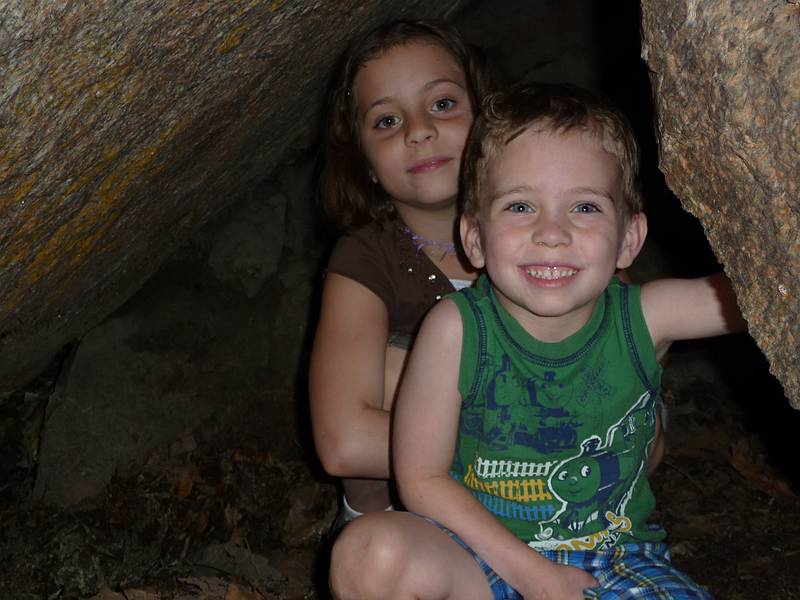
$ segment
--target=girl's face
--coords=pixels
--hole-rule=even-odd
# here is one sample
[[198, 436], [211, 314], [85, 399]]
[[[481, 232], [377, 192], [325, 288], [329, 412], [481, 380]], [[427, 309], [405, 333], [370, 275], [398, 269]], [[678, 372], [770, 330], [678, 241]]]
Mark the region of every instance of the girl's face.
[[457, 190], [461, 156], [473, 118], [473, 114], [464, 73], [453, 57], [438, 44], [422, 39], [393, 47], [363, 65], [355, 78], [354, 85], [359, 141], [369, 167], [372, 179], [388, 193], [401, 215], [407, 210], [434, 209], [454, 206]]

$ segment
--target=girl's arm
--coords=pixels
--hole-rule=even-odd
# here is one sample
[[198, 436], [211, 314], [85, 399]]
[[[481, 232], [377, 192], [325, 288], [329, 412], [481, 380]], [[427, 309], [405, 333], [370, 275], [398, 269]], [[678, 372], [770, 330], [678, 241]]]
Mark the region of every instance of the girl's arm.
[[722, 272], [708, 277], [693, 279], [669, 279], [657, 280], [643, 285], [641, 289], [641, 305], [659, 360], [673, 341], [716, 336], [746, 329], [746, 322], [742, 316], [729, 280]]
[[593, 578], [583, 571], [554, 564], [523, 543], [490, 514], [464, 487], [450, 477], [449, 472], [453, 459], [458, 427], [461, 399], [457, 388], [459, 373], [462, 334], [461, 317], [455, 304], [445, 299], [430, 311], [416, 340], [400, 389], [395, 412], [392, 447], [396, 479], [401, 498], [408, 509], [434, 519], [455, 532], [471, 547], [503, 578], [529, 600], [542, 598], [583, 599], [582, 589], [595, 585]]
[[326, 276], [323, 290], [320, 318], [312, 350], [309, 375], [311, 416], [316, 449], [325, 470], [333, 476], [384, 479], [389, 478], [389, 412], [383, 409], [385, 390], [386, 347], [388, 336], [388, 313], [382, 300], [360, 283], [341, 275], [330, 273]]

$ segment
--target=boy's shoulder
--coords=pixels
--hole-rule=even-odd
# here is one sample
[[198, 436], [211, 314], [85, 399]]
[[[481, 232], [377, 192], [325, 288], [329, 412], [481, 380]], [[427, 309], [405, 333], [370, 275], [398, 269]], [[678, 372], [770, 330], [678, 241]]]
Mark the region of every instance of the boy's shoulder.
[[633, 309], [639, 311], [641, 308], [641, 301], [642, 285], [621, 278], [617, 275], [614, 275], [606, 287], [603, 293], [607, 301], [610, 301], [615, 310], [628, 312]]
[[430, 309], [424, 318], [420, 332], [426, 332], [427, 335], [439, 340], [456, 335], [460, 344], [463, 331], [463, 325], [462, 314], [459, 297], [464, 290], [461, 291], [450, 294], [439, 301]]
[[478, 304], [485, 304], [489, 302], [491, 293], [491, 282], [485, 274], [481, 274], [473, 285], [462, 288], [447, 295], [444, 299], [452, 301], [452, 303], [462, 314], [466, 311], [473, 311]]

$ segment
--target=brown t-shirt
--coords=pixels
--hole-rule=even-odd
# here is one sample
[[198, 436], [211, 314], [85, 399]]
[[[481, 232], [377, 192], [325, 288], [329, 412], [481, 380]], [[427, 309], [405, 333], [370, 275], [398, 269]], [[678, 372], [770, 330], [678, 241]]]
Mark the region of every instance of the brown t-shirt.
[[406, 347], [410, 346], [425, 314], [443, 296], [455, 290], [449, 280], [432, 262], [424, 252], [415, 248], [402, 222], [396, 219], [382, 225], [373, 223], [343, 235], [336, 244], [328, 264], [327, 271], [351, 278], [375, 293], [386, 305], [389, 317], [390, 343]]

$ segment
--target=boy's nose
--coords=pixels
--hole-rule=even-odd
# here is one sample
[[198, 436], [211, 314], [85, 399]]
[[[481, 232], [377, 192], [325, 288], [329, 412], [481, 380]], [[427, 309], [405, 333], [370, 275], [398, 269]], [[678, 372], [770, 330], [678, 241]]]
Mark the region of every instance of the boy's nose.
[[557, 217], [553, 217], [542, 214], [538, 220], [532, 234], [532, 240], [534, 244], [550, 247], [556, 247], [562, 245], [568, 245], [571, 241], [571, 235], [568, 225], [561, 219]]
[[432, 140], [436, 137], [437, 131], [432, 119], [424, 114], [417, 116], [408, 116], [406, 122], [406, 143], [409, 145], [414, 145]]

